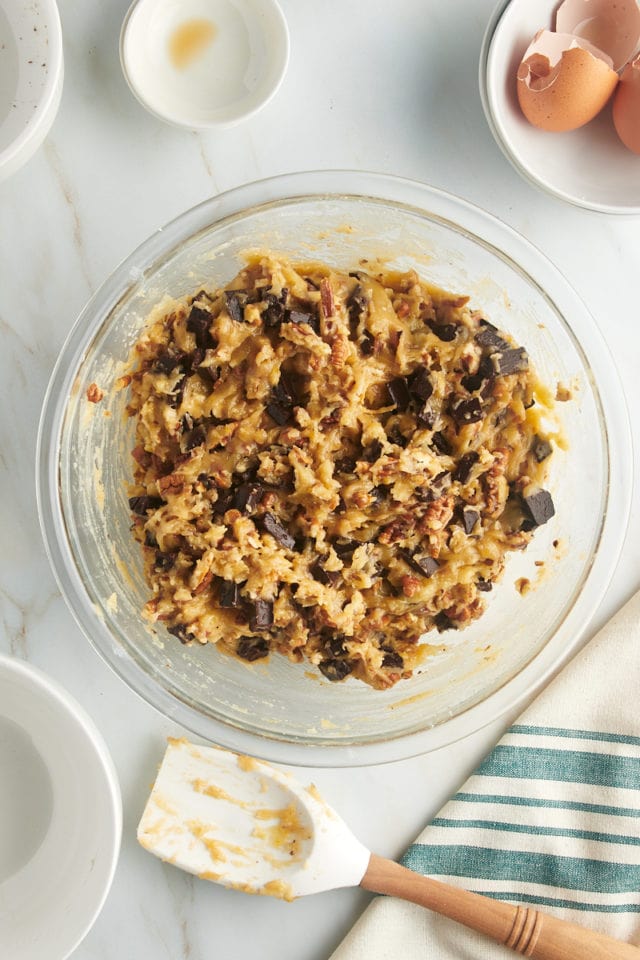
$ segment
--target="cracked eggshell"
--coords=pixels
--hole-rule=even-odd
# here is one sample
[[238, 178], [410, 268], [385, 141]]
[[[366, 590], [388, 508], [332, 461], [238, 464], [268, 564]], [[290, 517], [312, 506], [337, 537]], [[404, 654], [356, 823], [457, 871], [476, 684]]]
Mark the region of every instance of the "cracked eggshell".
[[617, 0], [613, 3], [609, 0], [564, 0], [556, 13], [556, 31], [573, 35], [586, 40], [605, 53], [611, 58], [614, 71], [620, 70], [640, 47], [640, 8], [635, 0]]
[[618, 136], [628, 149], [640, 155], [640, 55], [632, 63], [628, 64], [623, 73], [613, 103], [613, 121]]
[[560, 132], [577, 129], [595, 117], [608, 101], [618, 82], [618, 74], [613, 70], [611, 58], [587, 41], [569, 34], [561, 34], [541, 29], [536, 35], [525, 53], [517, 73], [517, 93], [520, 106], [527, 120], [535, 126], [547, 131]]

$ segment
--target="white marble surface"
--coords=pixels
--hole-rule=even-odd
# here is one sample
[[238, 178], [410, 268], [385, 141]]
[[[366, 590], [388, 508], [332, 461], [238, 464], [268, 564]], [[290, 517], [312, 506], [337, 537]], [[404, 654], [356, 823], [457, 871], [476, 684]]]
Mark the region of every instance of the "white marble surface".
[[[101, 916], [74, 956], [78, 960], [207, 960], [213, 956], [239, 960], [324, 960], [365, 905], [367, 897], [359, 891], [334, 892], [288, 904], [227, 891], [190, 878], [150, 857], [135, 844], [135, 830], [164, 736], [177, 731], [125, 687], [102, 662], [77, 629], [58, 592], [48, 566], [37, 521], [33, 476], [37, 425], [43, 393], [57, 352], [82, 305], [115, 265], [152, 231], [191, 205], [247, 180], [302, 169], [339, 167], [371, 169], [425, 180], [481, 205], [520, 231], [547, 253], [587, 301], [613, 352], [626, 390], [637, 447], [639, 392], [638, 280], [640, 276], [640, 218], [613, 218], [562, 205], [520, 180], [494, 144], [481, 112], [476, 73], [481, 39], [493, 0], [326, 0], [319, 6], [304, 0], [281, 0], [291, 30], [291, 62], [281, 91], [264, 111], [235, 129], [200, 135], [167, 127], [146, 114], [126, 88], [118, 63], [118, 35], [127, 0], [60, 0], [66, 59], [65, 86], [59, 115], [44, 146], [26, 167], [0, 186], [0, 613], [0, 650], [31, 661], [62, 682], [94, 718], [108, 742], [120, 776], [125, 812], [124, 838], [117, 876]], [[380, 768], [304, 772], [357, 829], [362, 840], [383, 854], [397, 856], [467, 774], [510, 721], [506, 716], [482, 732], [438, 753]], [[593, 624], [594, 629], [640, 585], [640, 512], [636, 509], [616, 575]]]

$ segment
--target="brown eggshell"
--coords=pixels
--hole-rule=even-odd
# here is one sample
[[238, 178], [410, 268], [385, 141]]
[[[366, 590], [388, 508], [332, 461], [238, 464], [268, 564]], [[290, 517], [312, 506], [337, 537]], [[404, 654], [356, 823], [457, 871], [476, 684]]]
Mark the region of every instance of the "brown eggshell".
[[636, 51], [640, 45], [640, 8], [635, 0], [565, 0], [558, 9], [556, 16], [556, 31], [575, 35], [585, 39], [609, 56], [616, 71], [620, 69]]
[[618, 76], [612, 68], [610, 59], [587, 42], [569, 35], [540, 31], [526, 52], [517, 72], [517, 93], [520, 106], [527, 120], [535, 126], [547, 131], [562, 132], [579, 128], [595, 117], [608, 101], [618, 82]]
[[627, 148], [640, 155], [640, 56], [625, 68], [613, 102], [613, 121], [618, 135]]

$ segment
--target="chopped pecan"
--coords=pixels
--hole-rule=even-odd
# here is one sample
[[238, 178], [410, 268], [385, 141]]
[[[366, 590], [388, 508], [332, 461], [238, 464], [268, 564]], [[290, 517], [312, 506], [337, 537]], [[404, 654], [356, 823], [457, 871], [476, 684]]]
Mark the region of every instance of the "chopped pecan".
[[104, 396], [104, 392], [99, 388], [95, 382], [92, 382], [88, 387], [86, 393], [87, 399], [89, 402], [96, 403], [100, 402]]
[[485, 494], [485, 511], [491, 518], [501, 513], [508, 496], [508, 485], [504, 475], [506, 469], [508, 452], [503, 448], [499, 448], [494, 453], [494, 461], [492, 465], [482, 478], [482, 483]]
[[401, 541], [407, 538], [413, 529], [415, 522], [415, 518], [410, 514], [406, 514], [397, 518], [384, 527], [378, 537], [378, 543], [389, 544]]
[[332, 288], [328, 278], [323, 278], [320, 283], [321, 304], [323, 311], [325, 317], [332, 317], [335, 313], [335, 307]]
[[197, 596], [203, 593], [207, 588], [210, 584], [213, 578], [213, 571], [208, 571], [203, 578], [198, 584], [193, 591], [194, 595]]
[[340, 369], [344, 366], [345, 362], [349, 355], [350, 347], [348, 339], [344, 336], [339, 334], [333, 340], [331, 344], [331, 363], [336, 369]]
[[402, 578], [402, 592], [407, 597], [412, 597], [421, 585], [421, 581], [418, 577], [411, 575], [404, 575]]
[[446, 495], [429, 503], [419, 525], [420, 532], [427, 533], [443, 530], [449, 523], [453, 515], [455, 504], [455, 498], [451, 495]]
[[185, 481], [183, 475], [172, 473], [158, 479], [157, 484], [160, 491], [163, 495], [170, 494], [178, 494], [183, 490]]

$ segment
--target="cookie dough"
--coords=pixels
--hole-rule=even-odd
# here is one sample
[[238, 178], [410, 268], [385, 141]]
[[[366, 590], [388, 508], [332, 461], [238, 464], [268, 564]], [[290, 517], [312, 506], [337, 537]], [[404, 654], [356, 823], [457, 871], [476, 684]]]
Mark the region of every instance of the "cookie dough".
[[526, 350], [497, 328], [463, 296], [450, 295], [427, 284], [414, 272], [384, 272], [366, 264], [349, 275], [319, 263], [296, 263], [267, 252], [256, 252], [225, 289], [201, 290], [183, 301], [165, 300], [154, 312], [133, 354], [128, 414], [136, 419], [134, 478], [129, 501], [152, 595], [144, 612], [185, 644], [211, 643], [248, 662], [276, 653], [313, 663], [332, 682], [354, 677], [382, 690], [409, 676], [429, 647], [419, 641], [426, 633], [463, 628], [483, 613], [485, 595], [500, 577], [508, 551], [525, 549], [538, 526], [553, 516], [553, 501], [542, 485], [553, 444], [541, 431], [536, 402], [537, 384]]

